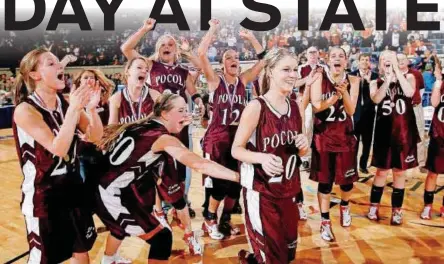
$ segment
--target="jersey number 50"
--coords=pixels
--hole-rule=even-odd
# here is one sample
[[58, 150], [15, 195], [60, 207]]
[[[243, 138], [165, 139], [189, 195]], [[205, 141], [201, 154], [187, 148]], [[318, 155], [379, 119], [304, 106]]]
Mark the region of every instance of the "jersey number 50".
[[[398, 99], [395, 104], [396, 111], [398, 114], [399, 115], [403, 115], [406, 111], [406, 105], [404, 100], [402, 99]], [[391, 100], [386, 100], [383, 102], [382, 109], [382, 113], [384, 116], [388, 116], [392, 114]]]

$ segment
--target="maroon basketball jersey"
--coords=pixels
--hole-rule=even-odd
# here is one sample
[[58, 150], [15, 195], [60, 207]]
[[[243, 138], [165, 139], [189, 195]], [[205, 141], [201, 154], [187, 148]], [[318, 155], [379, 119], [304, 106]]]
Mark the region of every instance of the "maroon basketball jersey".
[[109, 106], [108, 102], [103, 102], [105, 103], [100, 102], [98, 106], [96, 107], [96, 111], [98, 114], [102, 122], [103, 126], [105, 126], [108, 124], [109, 118]]
[[[298, 66], [298, 72], [299, 78], [303, 79], [304, 78], [308, 76], [312, 71], [313, 70], [318, 67], [325, 67], [320, 64], [319, 63], [315, 65], [312, 66], [312, 65], [305, 63], [307, 64], [305, 64]], [[299, 93], [304, 93], [305, 89], [305, 85], [299, 87]], [[325, 73], [325, 68], [324, 71]]]
[[[75, 187], [82, 183], [82, 179], [76, 170], [76, 149], [78, 138], [75, 134], [70, 148], [66, 156], [62, 158], [55, 156], [22, 129], [13, 122], [13, 131], [20, 165], [24, 176], [24, 180], [22, 184], [22, 200], [21, 205], [23, 214], [27, 216], [36, 217], [46, 217], [48, 213], [48, 208], [54, 205], [58, 206], [67, 201], [69, 195], [75, 194]], [[53, 111], [46, 108], [44, 104], [37, 95], [34, 93], [27, 98], [25, 102], [35, 108], [42, 116], [44, 121], [56, 137], [63, 123], [64, 118], [68, 105], [61, 94], [57, 94], [57, 109]]]
[[[412, 99], [405, 95], [400, 85], [399, 80], [395, 83], [392, 83], [384, 98], [378, 105], [375, 130], [375, 140], [378, 144], [397, 145], [416, 144], [420, 140], [417, 128]], [[383, 84], [385, 79], [377, 78], [377, 84], [378, 90]]]
[[169, 90], [173, 93], [180, 95], [188, 102], [187, 97], [185, 92], [186, 90], [186, 80], [188, 76], [188, 70], [182, 66], [178, 64], [173, 65], [169, 65], [159, 62], [153, 61], [152, 67], [149, 74], [149, 78], [147, 81], [149, 87], [162, 93], [166, 90]]
[[421, 97], [420, 90], [425, 88], [424, 78], [423, 77], [421, 72], [417, 70], [410, 68], [407, 73], [408, 73], [412, 74], [415, 78], [415, 85], [416, 83], [415, 92], [413, 98], [413, 105], [417, 105], [422, 103], [422, 99]]
[[436, 139], [440, 139], [442, 143], [443, 141], [444, 143], [444, 81], [441, 86], [440, 91], [441, 96], [440, 97], [440, 102], [439, 104], [435, 109], [430, 130], [430, 136]]
[[231, 146], [241, 115], [247, 103], [246, 90], [244, 84], [237, 77], [235, 85], [229, 85], [225, 80], [223, 76], [220, 76], [220, 81], [219, 85], [211, 95], [209, 100], [212, 106], [212, 114], [207, 131], [206, 131], [203, 142], [203, 151], [211, 154], [213, 145], [222, 141], [226, 141]]
[[[313, 133], [313, 143], [315, 145], [318, 152], [344, 152], [353, 151], [356, 143], [356, 138], [354, 135], [353, 122], [352, 117], [347, 114], [344, 108], [343, 100], [337, 100], [336, 103], [323, 111], [315, 114]], [[335, 83], [328, 73], [324, 73], [322, 81], [322, 100], [326, 100], [335, 95], [337, 91], [335, 88]], [[350, 80], [348, 80], [349, 84], [347, 89], [350, 91]], [[348, 74], [344, 75], [344, 80], [348, 78]]]
[[121, 91], [121, 101], [119, 111], [119, 124], [130, 123], [146, 117], [153, 111], [154, 102], [149, 93], [149, 88], [143, 88], [138, 102], [134, 102], [132, 101], [127, 87]]
[[[105, 155], [108, 167], [104, 169], [104, 173], [100, 178], [99, 183], [101, 192], [105, 191], [109, 194], [113, 194], [117, 195], [129, 193], [133, 196], [135, 195], [139, 202], [147, 206], [154, 205], [156, 180], [166, 171], [170, 173], [175, 171], [166, 157], [166, 153], [154, 153], [151, 149], [155, 141], [161, 136], [169, 133], [163, 125], [155, 121], [148, 122], [134, 126], [123, 132], [113, 146]], [[125, 201], [124, 196], [121, 201]]]
[[247, 148], [252, 151], [273, 154], [281, 158], [284, 169], [284, 174], [273, 177], [267, 175], [260, 164], [253, 165], [244, 163], [241, 166], [241, 182], [242, 186], [256, 191], [273, 198], [287, 198], [296, 196], [300, 191], [300, 178], [299, 171], [300, 159], [298, 155], [298, 149], [295, 144], [295, 137], [302, 133], [302, 121], [297, 103], [287, 98], [288, 112], [283, 116], [273, 108], [263, 96], [257, 98], [261, 105], [261, 111], [258, 125], [248, 143]]

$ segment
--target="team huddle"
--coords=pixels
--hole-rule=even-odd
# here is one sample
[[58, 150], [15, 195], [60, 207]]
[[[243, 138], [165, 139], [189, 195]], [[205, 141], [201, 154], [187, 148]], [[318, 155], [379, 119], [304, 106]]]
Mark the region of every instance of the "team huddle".
[[[202, 174], [202, 185], [206, 188], [203, 229], [215, 241], [240, 234], [240, 229], [231, 223], [231, 215], [238, 209], [239, 200], [243, 200], [245, 228], [251, 252], [239, 251], [239, 263], [288, 263], [296, 258], [299, 220], [308, 220], [304, 207], [300, 168], [302, 164], [310, 169], [310, 179], [318, 183], [318, 198], [321, 217], [320, 236], [326, 241], [335, 241], [330, 218], [330, 197], [334, 183], [341, 187], [340, 225], [347, 228], [352, 222], [349, 201], [360, 169], [366, 169], [370, 145], [365, 130], [374, 130], [372, 165], [377, 169], [370, 195], [368, 219], [379, 220], [378, 210], [387, 176], [392, 170], [393, 184], [391, 225], [401, 225], [406, 176], [404, 171], [420, 166], [418, 147], [423, 138], [418, 128], [416, 110], [420, 100], [421, 79], [408, 69], [408, 58], [389, 50], [381, 53], [378, 74], [370, 72], [367, 54], [361, 55], [359, 72], [346, 73], [347, 55], [343, 49], [336, 47], [330, 48], [327, 65], [319, 64], [317, 47], [307, 49], [308, 62], [300, 66], [296, 55], [281, 47], [266, 51], [250, 31], [241, 31], [240, 36], [251, 43], [257, 53], [257, 62], [249, 69], [241, 72], [238, 53], [229, 49], [223, 54], [220, 74], [214, 70], [207, 56], [208, 50], [217, 33], [219, 20], [209, 20], [210, 27], [195, 55], [183, 39], [181, 45], [172, 35], [164, 35], [157, 40], [155, 53], [147, 58], [136, 51], [137, 44], [155, 26], [155, 20], [149, 19], [120, 47], [128, 60], [124, 72], [126, 88], [111, 95], [115, 85], [99, 70], [84, 69], [77, 74], [68, 97], [60, 93], [65, 87], [64, 70], [66, 64], [46, 49], [34, 49], [22, 59], [16, 89], [16, 109], [14, 114], [13, 129], [20, 165], [24, 176], [21, 206], [25, 219], [30, 250], [29, 263], [58, 263], [71, 258], [72, 263], [89, 263], [88, 251], [92, 248], [97, 236], [92, 215], [96, 214], [109, 231], [101, 264], [132, 263], [118, 255], [118, 249], [125, 237], [136, 236], [150, 244], [149, 263], [167, 263], [172, 251], [173, 233], [166, 216], [168, 207], [172, 209], [173, 218], [184, 231], [183, 238], [191, 255], [203, 255], [203, 250], [190, 224], [195, 213], [188, 198], [192, 169]], [[431, 98], [435, 110], [430, 131], [430, 142], [424, 166], [428, 171], [424, 195], [424, 208], [420, 218], [429, 219], [438, 174], [444, 174], [444, 90], [440, 63], [435, 68], [436, 81]], [[204, 158], [192, 152], [190, 102], [211, 120], [201, 143]], [[184, 57], [205, 75], [210, 96], [207, 106], [195, 87], [198, 75], [179, 63], [180, 57]], [[253, 82], [254, 99], [248, 102], [246, 86]], [[363, 155], [358, 163], [357, 154], [360, 137], [363, 144]], [[363, 112], [359, 126], [355, 117], [357, 109]], [[222, 215], [216, 215], [223, 200]], [[363, 106], [369, 101], [373, 107]]]

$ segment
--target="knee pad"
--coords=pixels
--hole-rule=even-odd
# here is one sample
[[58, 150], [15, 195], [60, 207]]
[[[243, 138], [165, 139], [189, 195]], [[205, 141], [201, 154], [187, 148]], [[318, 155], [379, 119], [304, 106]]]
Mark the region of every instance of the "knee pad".
[[171, 255], [172, 247], [172, 234], [168, 229], [164, 228], [164, 229], [148, 240], [147, 241], [150, 245], [150, 253], [149, 251], [148, 259], [159, 260], [168, 260]]
[[348, 192], [352, 190], [354, 186], [353, 184], [349, 184], [345, 185], [340, 185], [340, 189], [344, 192]]
[[332, 190], [333, 185], [331, 183], [329, 184], [323, 183], [319, 183], [318, 186], [318, 192], [322, 193], [323, 194], [330, 194]]
[[221, 188], [212, 188], [211, 193], [211, 197], [217, 201], [219, 202], [221, 201], [225, 198], [226, 194]]
[[173, 203], [172, 202], [173, 207], [177, 210], [181, 210], [185, 208], [187, 204], [184, 198], [183, 197], [177, 201]]

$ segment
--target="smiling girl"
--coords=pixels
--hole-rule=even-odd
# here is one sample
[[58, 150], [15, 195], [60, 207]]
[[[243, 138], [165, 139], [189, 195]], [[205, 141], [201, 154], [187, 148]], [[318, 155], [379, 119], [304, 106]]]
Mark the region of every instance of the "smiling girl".
[[[89, 263], [88, 251], [91, 249], [96, 237], [95, 229], [91, 213], [87, 208], [87, 202], [82, 194], [85, 188], [76, 163], [77, 145], [80, 133], [84, 140], [97, 143], [102, 137], [103, 129], [96, 107], [100, 100], [100, 89], [96, 82], [87, 82], [71, 92], [68, 104], [59, 92], [65, 87], [63, 67], [56, 56], [45, 49], [35, 49], [27, 54], [22, 60], [20, 66], [20, 75], [17, 81], [16, 90], [16, 109], [14, 114], [13, 129], [20, 163], [24, 176], [22, 187], [23, 196], [22, 209], [25, 219], [30, 250], [29, 263], [59, 263], [70, 258], [72, 263]], [[84, 109], [89, 113], [88, 117]]]
[[290, 263], [295, 257], [297, 244], [299, 212], [296, 198], [301, 190], [299, 167], [301, 163], [300, 157], [308, 151], [308, 142], [306, 137], [302, 132], [302, 119], [297, 102], [288, 98], [297, 80], [297, 57], [285, 49], [273, 49], [265, 56], [265, 71], [262, 86], [262, 95], [249, 103], [243, 112], [231, 151], [233, 157], [242, 162], [240, 169], [240, 181], [243, 187], [243, 196], [245, 212], [245, 224], [249, 242], [253, 252], [249, 255], [244, 251], [239, 252], [240, 263]]
[[312, 159], [310, 179], [318, 182], [318, 200], [321, 213], [321, 238], [327, 241], [334, 241], [330, 218], [330, 199], [333, 183], [340, 185], [341, 192], [340, 219], [341, 226], [346, 227], [351, 225], [349, 201], [353, 184], [358, 178], [355, 147], [357, 142], [354, 132], [352, 117], [355, 111], [359, 90], [359, 78], [348, 75], [345, 71], [347, 63], [346, 53], [342, 48], [334, 47], [329, 52], [329, 71], [324, 71], [321, 76], [316, 79], [311, 88], [310, 95], [315, 115], [313, 131]]

